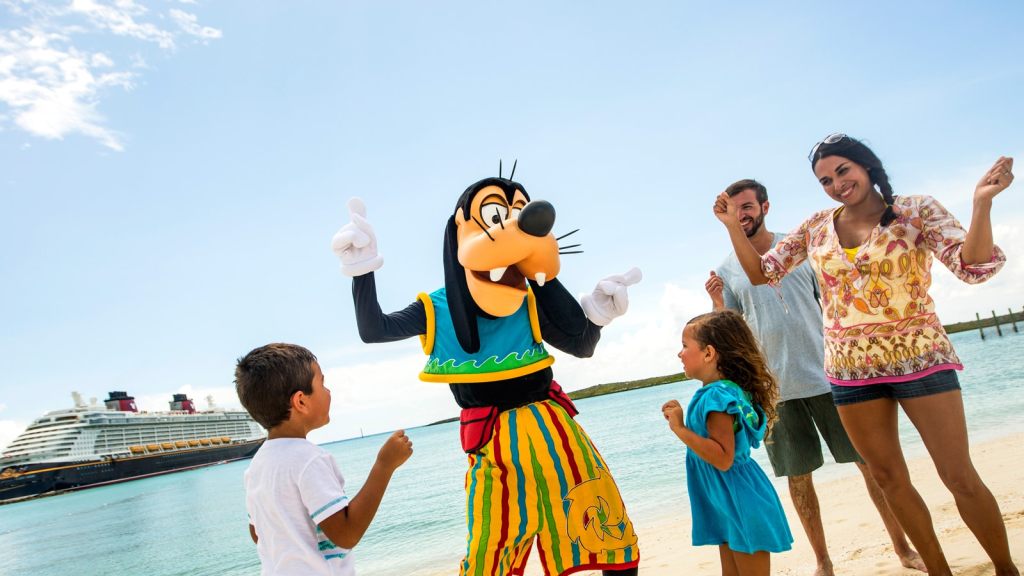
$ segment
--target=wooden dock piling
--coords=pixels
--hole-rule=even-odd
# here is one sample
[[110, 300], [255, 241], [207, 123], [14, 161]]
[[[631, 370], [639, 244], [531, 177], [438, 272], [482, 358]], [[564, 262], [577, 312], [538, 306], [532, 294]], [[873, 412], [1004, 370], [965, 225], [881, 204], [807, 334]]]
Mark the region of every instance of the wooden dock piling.
[[995, 326], [998, 336], [1002, 337], [1002, 333], [998, 318], [994, 310], [992, 310], [992, 315]]

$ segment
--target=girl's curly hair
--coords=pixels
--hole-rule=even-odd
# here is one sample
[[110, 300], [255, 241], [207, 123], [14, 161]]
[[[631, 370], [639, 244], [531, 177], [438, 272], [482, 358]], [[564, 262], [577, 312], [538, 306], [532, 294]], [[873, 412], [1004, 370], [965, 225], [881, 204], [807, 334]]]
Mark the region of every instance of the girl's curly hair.
[[767, 365], [765, 357], [749, 327], [741, 315], [732, 310], [721, 310], [697, 316], [688, 322], [686, 326], [692, 326], [694, 338], [704, 347], [713, 345], [718, 355], [717, 370], [726, 378], [734, 382], [749, 394], [753, 403], [761, 407], [767, 419], [767, 424], [770, 429], [776, 418], [776, 404], [778, 400], [778, 388], [776, 380]]

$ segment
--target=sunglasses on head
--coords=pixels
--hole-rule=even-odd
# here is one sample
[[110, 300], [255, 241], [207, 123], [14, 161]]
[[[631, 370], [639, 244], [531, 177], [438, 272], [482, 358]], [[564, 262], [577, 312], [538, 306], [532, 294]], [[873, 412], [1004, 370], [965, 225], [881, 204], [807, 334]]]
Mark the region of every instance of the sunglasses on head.
[[824, 144], [835, 144], [849, 137], [845, 133], [831, 133], [813, 146], [808, 156], [808, 160], [812, 162], [814, 161], [814, 157], [819, 148]]

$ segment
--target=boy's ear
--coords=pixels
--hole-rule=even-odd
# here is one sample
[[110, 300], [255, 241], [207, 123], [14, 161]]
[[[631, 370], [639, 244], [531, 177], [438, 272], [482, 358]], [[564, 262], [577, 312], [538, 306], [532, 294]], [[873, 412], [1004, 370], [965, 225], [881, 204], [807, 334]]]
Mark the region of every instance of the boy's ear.
[[307, 396], [303, 391], [299, 390], [292, 394], [290, 400], [290, 404], [292, 411], [302, 414], [306, 414], [308, 407]]

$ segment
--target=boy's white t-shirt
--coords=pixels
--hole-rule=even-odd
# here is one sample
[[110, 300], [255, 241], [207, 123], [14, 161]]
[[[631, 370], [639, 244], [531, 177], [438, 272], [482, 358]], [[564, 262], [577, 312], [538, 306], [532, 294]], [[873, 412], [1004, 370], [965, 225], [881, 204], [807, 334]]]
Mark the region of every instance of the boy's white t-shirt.
[[303, 438], [281, 438], [266, 441], [257, 452], [245, 474], [246, 505], [250, 520], [258, 536], [257, 549], [264, 576], [318, 575], [333, 576], [355, 576], [354, 559], [351, 551], [334, 545], [319, 528], [319, 523], [347, 506], [349, 501], [344, 491], [344, 480], [333, 457], [325, 450]]

